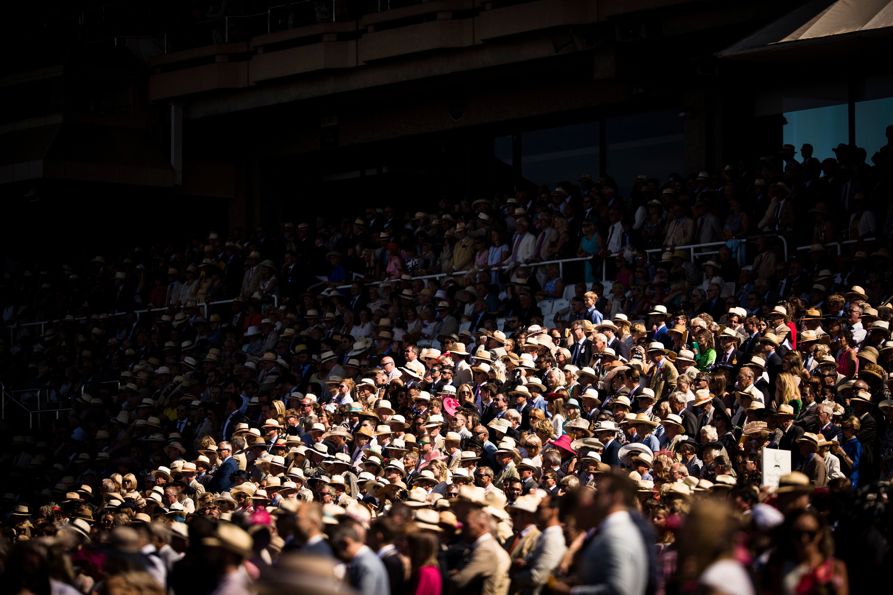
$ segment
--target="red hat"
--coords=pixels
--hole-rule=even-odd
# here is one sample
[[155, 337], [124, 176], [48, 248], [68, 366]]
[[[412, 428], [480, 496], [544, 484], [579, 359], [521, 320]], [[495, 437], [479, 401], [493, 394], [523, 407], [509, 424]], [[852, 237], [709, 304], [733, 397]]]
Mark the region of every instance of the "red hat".
[[549, 444], [561, 449], [568, 453], [572, 455], [576, 455], [575, 450], [571, 446], [571, 439], [569, 435], [565, 434], [556, 439], [551, 441], [550, 440]]

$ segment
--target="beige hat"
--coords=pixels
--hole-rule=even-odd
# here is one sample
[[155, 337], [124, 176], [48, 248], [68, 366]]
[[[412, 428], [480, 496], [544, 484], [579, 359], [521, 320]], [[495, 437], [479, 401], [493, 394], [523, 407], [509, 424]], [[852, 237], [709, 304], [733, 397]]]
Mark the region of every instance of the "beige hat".
[[768, 332], [764, 335], [759, 337], [758, 342], [761, 343], [769, 343], [776, 347], [781, 343], [779, 339], [774, 333]]
[[440, 513], [430, 508], [418, 508], [414, 513], [413, 518], [416, 528], [429, 531], [438, 532], [438, 533], [443, 531], [440, 525]]
[[703, 405], [712, 401], [713, 397], [710, 393], [709, 389], [700, 389], [695, 392], [695, 399], [691, 405], [696, 407]]
[[227, 550], [244, 558], [250, 558], [253, 554], [253, 539], [248, 533], [239, 527], [229, 522], [218, 522], [213, 536], [203, 538], [202, 542], [205, 546]]
[[818, 436], [814, 433], [810, 432], [805, 432], [802, 437], [797, 440], [798, 443], [803, 444], [807, 444], [816, 449], [818, 449], [819, 444], [819, 440]]
[[521, 495], [513, 503], [508, 505], [509, 512], [514, 511], [526, 512], [534, 515], [537, 512], [540, 502], [538, 498], [532, 495]]
[[812, 486], [809, 477], [803, 473], [798, 471], [791, 471], [793, 472], [780, 476], [778, 488], [774, 492], [778, 494], [795, 493], [807, 493], [812, 491]]
[[776, 416], [783, 417], [794, 417], [794, 408], [790, 404], [784, 403], [779, 406], [775, 414]]

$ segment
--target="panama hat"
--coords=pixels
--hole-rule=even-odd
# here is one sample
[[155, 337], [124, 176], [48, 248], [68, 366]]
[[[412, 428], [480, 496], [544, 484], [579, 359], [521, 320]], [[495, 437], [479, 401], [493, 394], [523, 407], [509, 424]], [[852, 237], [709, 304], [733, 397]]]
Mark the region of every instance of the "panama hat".
[[708, 403], [712, 401], [713, 397], [708, 389], [700, 389], [695, 392], [695, 399], [692, 403], [692, 406], [697, 407]]
[[774, 493], [778, 494], [807, 493], [812, 492], [813, 488], [810, 481], [809, 477], [803, 473], [798, 471], [793, 471], [790, 473], [782, 475], [779, 479], [779, 484]]

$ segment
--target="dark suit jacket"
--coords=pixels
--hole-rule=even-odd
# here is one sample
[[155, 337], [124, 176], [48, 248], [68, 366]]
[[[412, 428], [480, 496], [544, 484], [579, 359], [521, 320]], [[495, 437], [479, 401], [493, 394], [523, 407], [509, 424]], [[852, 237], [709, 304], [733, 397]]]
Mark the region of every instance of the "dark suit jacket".
[[779, 441], [778, 449], [792, 451], [792, 467], [796, 469], [800, 462], [800, 454], [797, 442], [803, 435], [806, 431], [801, 427], [796, 424], [792, 424], [790, 428], [785, 432]]
[[328, 557], [335, 557], [327, 540], [324, 539], [312, 544], [303, 546], [300, 550], [301, 553], [309, 554]]
[[694, 412], [687, 408], [685, 408], [679, 414], [682, 419], [686, 435], [699, 441], [699, 433], [698, 435], [699, 426], [697, 417]]
[[[826, 440], [831, 441], [834, 437], [838, 437], [840, 435], [841, 431], [840, 427], [832, 423], [826, 428], [822, 428], [820, 431]], [[841, 437], [837, 439], [842, 442]]]
[[213, 478], [209, 484], [208, 490], [212, 492], [220, 492], [227, 491], [234, 485], [233, 476], [238, 470], [238, 462], [233, 456], [224, 461], [214, 474]]
[[575, 343], [569, 348], [572, 355], [572, 359], [571, 363], [579, 367], [589, 366], [592, 357], [593, 347], [592, 341], [585, 338], [576, 357], [573, 357], [578, 345]]
[[748, 358], [754, 354], [754, 351], [758, 343], [759, 334], [755, 334], [755, 335], [747, 337], [741, 344], [740, 351], [748, 357]]
[[730, 356], [727, 362], [725, 352], [717, 353], [717, 358], [715, 362], [715, 365], [726, 364], [736, 369], [742, 365], [744, 358], [744, 354], [740, 350], [734, 349], [730, 355]]
[[775, 395], [776, 380], [778, 375], [782, 370], [782, 358], [774, 351], [770, 356], [766, 358], [766, 369], [769, 379], [769, 391], [764, 391], [764, 394]]
[[391, 594], [398, 594], [402, 593], [406, 586], [404, 564], [397, 550], [393, 550], [381, 558], [387, 571], [390, 585]]
[[619, 466], [619, 458], [618, 454], [621, 446], [620, 442], [615, 438], [611, 443], [606, 446], [602, 454], [602, 462], [612, 466]]

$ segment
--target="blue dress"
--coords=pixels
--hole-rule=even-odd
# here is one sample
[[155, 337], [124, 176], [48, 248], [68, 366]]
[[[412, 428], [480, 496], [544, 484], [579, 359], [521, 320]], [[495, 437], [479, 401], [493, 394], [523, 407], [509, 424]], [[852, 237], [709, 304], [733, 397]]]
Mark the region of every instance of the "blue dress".
[[[599, 233], [594, 233], [591, 239], [587, 238], [584, 234], [581, 238], [580, 245], [582, 250], [586, 256], [593, 256], [597, 254], [599, 250]], [[586, 285], [590, 285], [596, 280], [594, 272], [592, 259], [585, 261], [584, 272]]]

